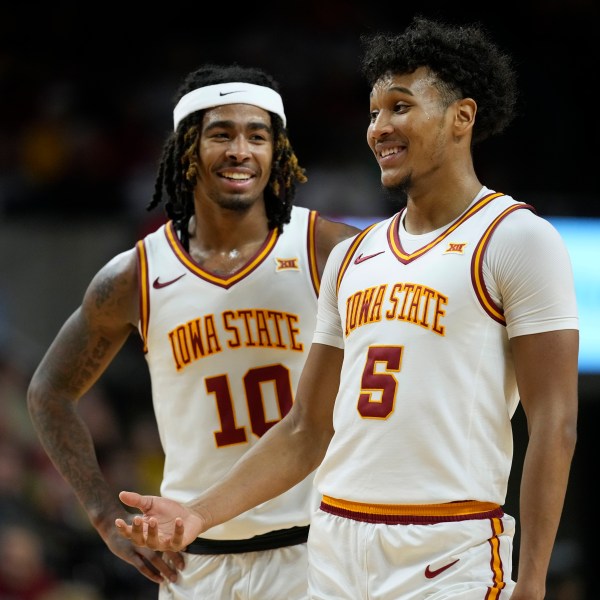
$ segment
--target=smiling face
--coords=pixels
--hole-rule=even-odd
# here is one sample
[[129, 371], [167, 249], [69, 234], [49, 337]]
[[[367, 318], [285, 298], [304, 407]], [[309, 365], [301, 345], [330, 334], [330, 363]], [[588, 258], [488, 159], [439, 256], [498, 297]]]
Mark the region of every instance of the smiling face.
[[403, 188], [407, 192], [423, 181], [431, 181], [437, 174], [442, 173], [455, 156], [455, 133], [453, 128], [455, 112], [452, 108], [455, 104], [442, 97], [441, 89], [435, 77], [423, 66], [409, 74], [395, 74], [379, 79], [373, 87], [370, 98], [370, 122], [367, 132], [367, 141], [377, 160], [381, 170], [381, 181], [386, 188]]
[[199, 158], [197, 168], [196, 195], [203, 199], [211, 200], [221, 207], [231, 210], [245, 210], [263, 197], [263, 192], [270, 178], [274, 145], [270, 114], [266, 111], [253, 105], [241, 104], [230, 104], [207, 109], [204, 115], [198, 147]]

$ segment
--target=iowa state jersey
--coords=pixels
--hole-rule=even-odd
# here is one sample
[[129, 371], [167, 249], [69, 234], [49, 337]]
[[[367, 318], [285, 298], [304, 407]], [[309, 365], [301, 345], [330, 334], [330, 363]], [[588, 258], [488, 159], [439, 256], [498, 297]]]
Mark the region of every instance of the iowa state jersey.
[[[527, 205], [485, 189], [459, 218], [427, 239], [426, 243], [406, 249], [400, 236], [402, 212], [363, 231], [359, 235], [338, 245], [329, 259], [321, 289], [317, 329], [313, 341], [344, 348], [340, 387], [334, 406], [334, 435], [314, 481], [322, 494], [355, 502], [392, 504], [424, 504], [471, 500], [504, 504], [513, 451], [511, 419], [519, 400], [504, 308], [492, 297], [484, 280], [486, 247], [499, 228], [517, 226], [522, 236], [523, 223], [543, 241], [544, 248], [556, 247], [556, 257], [568, 257], [557, 233]], [[534, 306], [526, 306], [537, 293], [516, 277], [510, 315], [521, 310], [538, 329], [578, 328], [571, 273], [566, 258], [564, 262], [554, 261], [552, 278], [545, 277], [545, 296]], [[520, 270], [512, 261], [494, 274]], [[566, 301], [554, 302], [561, 288], [565, 290]]]
[[[154, 410], [165, 457], [161, 494], [181, 502], [190, 501], [223, 476], [244, 453], [291, 409], [300, 374], [311, 343], [315, 325], [319, 281], [314, 240], [317, 212], [294, 206], [291, 219], [280, 236], [276, 230], [270, 232], [263, 246], [249, 262], [230, 276], [221, 277], [202, 269], [181, 246], [171, 221], [137, 243], [141, 285], [141, 310], [140, 329], [151, 380]], [[275, 530], [308, 524], [310, 514], [317, 504], [311, 476], [287, 492], [207, 531], [202, 537], [213, 539], [243, 539]]]

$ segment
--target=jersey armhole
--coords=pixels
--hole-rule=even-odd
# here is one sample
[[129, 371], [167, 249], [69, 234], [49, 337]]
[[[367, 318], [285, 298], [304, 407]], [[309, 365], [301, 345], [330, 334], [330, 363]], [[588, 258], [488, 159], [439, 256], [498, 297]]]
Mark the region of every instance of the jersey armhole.
[[143, 344], [143, 352], [147, 353], [148, 349], [147, 342], [147, 337], [149, 321], [150, 302], [149, 293], [148, 262], [146, 248], [142, 239], [136, 245], [139, 287], [139, 304], [140, 312], [139, 331]]

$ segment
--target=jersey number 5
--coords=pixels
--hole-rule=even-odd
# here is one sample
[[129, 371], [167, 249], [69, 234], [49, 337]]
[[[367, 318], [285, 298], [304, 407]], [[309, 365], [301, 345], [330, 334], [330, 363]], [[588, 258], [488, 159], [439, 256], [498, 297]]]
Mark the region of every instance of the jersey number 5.
[[393, 373], [400, 372], [403, 350], [403, 346], [369, 346], [367, 357], [361, 380], [361, 391], [358, 401], [358, 413], [365, 418], [372, 418], [385, 419], [393, 412], [396, 398], [397, 380]]

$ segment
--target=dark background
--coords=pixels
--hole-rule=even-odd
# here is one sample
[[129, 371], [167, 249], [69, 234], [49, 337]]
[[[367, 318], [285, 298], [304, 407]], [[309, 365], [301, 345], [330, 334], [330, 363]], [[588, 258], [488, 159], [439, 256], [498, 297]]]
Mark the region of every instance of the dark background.
[[[61, 192], [51, 196], [33, 185], [28, 201], [5, 190], [4, 211], [11, 214], [34, 210], [106, 214], [129, 206], [132, 199], [122, 184], [147, 167], [152, 174], [164, 136], [171, 126], [172, 95], [183, 76], [204, 62], [236, 62], [266, 67], [281, 82], [290, 134], [302, 164], [314, 171], [314, 189], [323, 178], [338, 189], [335, 205], [368, 215], [379, 210], [374, 187], [366, 197], [354, 197], [350, 165], [377, 179], [378, 170], [364, 139], [368, 120], [368, 91], [358, 73], [359, 34], [376, 30], [397, 30], [407, 24], [414, 12], [455, 22], [480, 21], [503, 48], [513, 55], [521, 90], [519, 117], [504, 134], [483, 144], [476, 153], [476, 165], [486, 184], [535, 205], [540, 213], [599, 216], [600, 210], [594, 188], [599, 155], [597, 104], [599, 3], [592, 0], [548, 0], [467, 7], [455, 2], [380, 3], [309, 0], [279, 3], [268, 11], [249, 4], [225, 3], [221, 6], [171, 2], [135, 11], [126, 3], [91, 6], [45, 3], [32, 10], [27, 3], [12, 3], [0, 10], [0, 123], [5, 177], [32, 177], [26, 170], [38, 169], [36, 184], [52, 184]], [[63, 130], [56, 140], [45, 140], [47, 150], [53, 142], [63, 154], [41, 165], [41, 150], [29, 136], [53, 125]], [[302, 191], [310, 204], [311, 183]], [[330, 178], [322, 176], [322, 170], [331, 170]]]
[[[13, 520], [13, 513], [40, 535], [46, 567], [64, 580], [88, 584], [86, 600], [154, 598], [154, 591], [129, 567], [112, 559], [78, 512], [77, 505], [43, 458], [23, 409], [26, 386], [32, 371], [61, 325], [75, 307], [94, 272], [117, 251], [128, 248], [162, 217], [162, 208], [146, 213], [162, 144], [172, 125], [172, 99], [181, 78], [204, 62], [235, 63], [266, 68], [280, 82], [292, 142], [310, 180], [298, 190], [297, 202], [330, 215], [384, 216], [393, 211], [379, 190], [379, 170], [364, 140], [368, 121], [368, 90], [358, 72], [361, 33], [401, 30], [416, 12], [456, 23], [482, 22], [500, 46], [513, 55], [521, 92], [518, 118], [507, 131], [475, 148], [475, 163], [482, 183], [534, 205], [542, 216], [600, 217], [596, 179], [599, 161], [598, 85], [600, 4], [591, 0], [480, 3], [475, 7], [453, 2], [389, 3], [311, 0], [304, 2], [279, 2], [268, 9], [256, 3], [69, 4], [4, 3], [0, 10], [0, 247], [3, 276], [0, 289], [0, 452], [0, 525]], [[137, 340], [130, 341], [98, 387], [98, 391], [81, 402], [92, 424], [101, 460], [116, 487], [156, 490], [160, 459], [150, 421], [140, 433], [140, 415], [151, 415], [147, 375]], [[591, 528], [584, 522], [583, 507], [597, 450], [594, 431], [600, 405], [600, 386], [595, 376], [581, 379], [580, 439], [551, 571], [548, 599], [561, 600], [594, 599], [585, 576], [595, 554]], [[520, 409], [515, 418], [515, 462], [506, 511], [518, 516], [517, 492], [526, 429]], [[0, 587], [3, 543], [0, 538]], [[23, 465], [15, 475], [14, 463]]]

